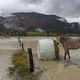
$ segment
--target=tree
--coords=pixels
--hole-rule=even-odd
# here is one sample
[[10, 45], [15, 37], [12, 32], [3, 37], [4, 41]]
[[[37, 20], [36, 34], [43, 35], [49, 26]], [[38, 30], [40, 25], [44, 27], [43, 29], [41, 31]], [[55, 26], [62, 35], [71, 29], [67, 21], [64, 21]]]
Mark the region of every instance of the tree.
[[49, 35], [49, 30], [46, 31], [47, 35], [48, 37]]
[[14, 33], [16, 37], [16, 29], [14, 32]]
[[11, 31], [11, 36], [13, 36], [13, 31]]
[[24, 32], [24, 36], [27, 36], [27, 32], [25, 30]]
[[21, 35], [19, 31], [18, 34], [19, 37]]

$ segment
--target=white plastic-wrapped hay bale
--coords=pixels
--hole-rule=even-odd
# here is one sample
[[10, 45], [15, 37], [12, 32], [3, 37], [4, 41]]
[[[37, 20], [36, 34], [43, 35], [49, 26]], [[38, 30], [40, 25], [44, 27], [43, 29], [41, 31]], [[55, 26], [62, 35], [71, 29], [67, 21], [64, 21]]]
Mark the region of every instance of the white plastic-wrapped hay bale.
[[39, 39], [37, 46], [38, 58], [44, 60], [51, 60], [55, 59], [55, 50], [54, 41], [51, 39], [41, 39], [40, 41]]

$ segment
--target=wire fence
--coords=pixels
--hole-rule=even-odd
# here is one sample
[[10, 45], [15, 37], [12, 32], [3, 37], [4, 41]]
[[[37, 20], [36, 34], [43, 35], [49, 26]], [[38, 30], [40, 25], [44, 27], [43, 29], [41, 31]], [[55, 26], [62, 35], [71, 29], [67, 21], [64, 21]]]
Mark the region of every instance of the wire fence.
[[[52, 80], [52, 79], [46, 71], [40, 64], [33, 55], [31, 56], [28, 49], [31, 49], [28, 44], [27, 41], [23, 41], [20, 44], [22, 43], [22, 50], [26, 51], [27, 56], [30, 56], [28, 57], [29, 63], [28, 65], [31, 66], [30, 68], [32, 68], [33, 69], [34, 68], [34, 70], [33, 71], [37, 72], [37, 74], [40, 74], [41, 80]], [[35, 65], [31, 66], [32, 65], [32, 62], [30, 62], [30, 59], [35, 63], [33, 63]], [[29, 58], [31, 58], [29, 59]], [[20, 42], [20, 41], [19, 41]], [[40, 74], [41, 73], [41, 74]]]

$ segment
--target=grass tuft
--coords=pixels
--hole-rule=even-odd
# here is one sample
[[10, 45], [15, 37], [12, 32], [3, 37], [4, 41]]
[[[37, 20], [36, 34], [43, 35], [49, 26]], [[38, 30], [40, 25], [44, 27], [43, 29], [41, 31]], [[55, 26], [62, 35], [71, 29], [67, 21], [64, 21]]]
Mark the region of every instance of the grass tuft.
[[14, 67], [9, 67], [10, 74], [13, 75], [11, 74], [15, 75], [15, 70], [17, 74], [17, 75], [21, 77], [21, 78], [26, 80], [30, 80], [30, 79], [32, 76], [31, 72], [30, 74], [30, 69], [29, 69], [27, 64], [28, 64], [27, 54], [26, 56], [25, 51], [19, 50], [21, 51], [16, 52], [13, 57], [12, 60], [13, 65], [14, 63]]

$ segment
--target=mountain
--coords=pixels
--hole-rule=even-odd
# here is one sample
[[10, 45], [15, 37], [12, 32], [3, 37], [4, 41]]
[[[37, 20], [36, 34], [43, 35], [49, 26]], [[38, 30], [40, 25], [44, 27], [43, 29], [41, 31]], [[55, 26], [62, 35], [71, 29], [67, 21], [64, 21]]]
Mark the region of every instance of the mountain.
[[72, 28], [74, 32], [80, 31], [80, 26], [78, 22], [72, 22], [71, 24], [71, 28]]
[[64, 33], [66, 33], [72, 31], [73, 31], [74, 26], [73, 28], [72, 25], [72, 23], [67, 23], [67, 20], [65, 18], [57, 16], [58, 15], [47, 15], [39, 13], [33, 12], [29, 13], [17, 13], [3, 14], [0, 15], [0, 29], [11, 29], [20, 30], [35, 31], [43, 32], [48, 31], [56, 33], [61, 33], [59, 32]]

